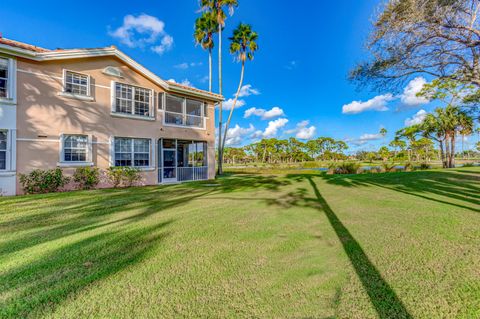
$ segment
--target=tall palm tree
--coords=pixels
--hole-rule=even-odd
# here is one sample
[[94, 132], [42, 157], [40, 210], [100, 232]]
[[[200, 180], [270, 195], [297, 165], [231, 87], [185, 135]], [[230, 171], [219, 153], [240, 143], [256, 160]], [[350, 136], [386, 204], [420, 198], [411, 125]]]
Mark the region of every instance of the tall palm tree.
[[209, 56], [209, 91], [212, 92], [212, 51], [214, 47], [214, 41], [213, 37], [216, 32], [218, 32], [218, 23], [215, 16], [212, 12], [204, 12], [200, 17], [196, 19], [195, 24], [194, 38], [197, 45], [200, 45], [204, 50], [208, 50]]
[[[230, 15], [233, 15], [233, 11], [238, 5], [238, 0], [201, 0], [200, 4], [202, 9], [207, 12], [211, 12], [216, 18], [218, 25], [218, 52], [219, 94], [221, 95], [223, 94], [222, 85], [222, 30], [225, 26], [226, 14], [224, 10], [227, 7]], [[219, 124], [218, 131], [219, 135], [218, 140], [218, 173], [219, 175], [223, 173], [223, 169], [222, 165], [223, 161], [221, 148], [222, 144], [221, 135], [222, 137], [223, 118], [222, 114], [223, 110], [223, 103], [224, 102], [220, 101], [219, 106]]]
[[233, 31], [233, 36], [228, 39], [231, 41], [230, 48], [230, 53], [236, 55], [236, 60], [241, 62], [241, 69], [239, 85], [226, 123], [222, 146], [222, 153], [227, 136], [227, 134], [231, 120], [240, 92], [243, 83], [245, 67], [245, 62], [248, 60], [253, 60], [255, 51], [258, 49], [257, 41], [258, 37], [258, 34], [252, 30], [251, 25], [242, 23], [240, 23], [238, 27]]

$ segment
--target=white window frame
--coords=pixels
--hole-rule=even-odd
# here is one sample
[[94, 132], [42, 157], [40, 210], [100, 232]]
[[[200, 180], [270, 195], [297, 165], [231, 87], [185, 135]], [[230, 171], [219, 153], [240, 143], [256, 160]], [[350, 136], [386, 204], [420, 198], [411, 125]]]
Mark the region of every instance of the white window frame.
[[[132, 118], [139, 119], [151, 120], [155, 120], [154, 91], [153, 89], [118, 81], [111, 81], [111, 114], [112, 116]], [[119, 84], [129, 86], [133, 88], [132, 93], [132, 108], [131, 113], [117, 112], [116, 107], [116, 85]], [[138, 88], [150, 91], [149, 104], [149, 116], [139, 115], [135, 114], [135, 89]]]
[[[64, 167], [68, 167], [89, 166], [93, 166], [92, 155], [92, 136], [87, 134], [74, 134], [66, 133], [60, 135], [60, 139], [59, 141], [60, 145], [59, 150], [59, 161], [56, 166]], [[64, 144], [66, 136], [83, 136], [87, 137], [87, 138], [86, 161], [65, 161], [65, 155]]]
[[[70, 95], [74, 97], [81, 97], [90, 98], [91, 96], [91, 76], [88, 74], [83, 73], [75, 71], [68, 69], [63, 69], [63, 84], [62, 93], [65, 95]], [[81, 75], [87, 77], [87, 94], [85, 95], [81, 94], [77, 94], [69, 92], [66, 92], [67, 78], [67, 72], [68, 72]]]
[[[153, 155], [152, 155], [154, 151], [153, 146], [153, 139], [149, 138], [138, 137], [118, 136], [111, 137], [110, 153], [111, 151], [110, 158], [111, 158], [110, 165], [112, 167], [130, 167], [135, 168], [141, 170], [154, 170], [155, 168], [153, 161], [155, 160]], [[116, 158], [115, 139], [127, 139], [131, 140], [130, 146], [131, 162], [130, 166], [115, 166]], [[148, 149], [149, 151], [149, 166], [134, 166], [134, 161], [135, 161], [134, 157], [135, 153], [134, 148], [134, 140], [147, 140], [149, 145]]]
[[5, 150], [0, 150], [0, 152], [5, 152], [5, 168], [1, 168], [0, 166], [0, 172], [4, 172], [8, 170], [9, 170], [9, 143], [9, 130], [7, 129], [0, 129], [0, 132], [5, 132], [6, 134], [6, 146]]
[[0, 55], [0, 58], [3, 59], [7, 60], [7, 67], [8, 71], [7, 78], [7, 96], [5, 97], [0, 97], [0, 102], [4, 102], [14, 104], [16, 104], [16, 73], [17, 68], [16, 59]]
[[[163, 109], [161, 110], [163, 113], [163, 125], [166, 126], [178, 127], [185, 128], [201, 130], [206, 130], [206, 122], [207, 118], [205, 115], [205, 108], [208, 107], [204, 101], [194, 99], [176, 95], [172, 94], [168, 94], [173, 97], [182, 99], [182, 113], [167, 111], [167, 107], [166, 103], [167, 99], [167, 93], [163, 94], [163, 102], [162, 100]], [[202, 120], [202, 127], [192, 126], [187, 125], [187, 117], [188, 115], [186, 111], [186, 107], [187, 99], [190, 100], [200, 102], [202, 103], [201, 112], [201, 116], [199, 116]], [[177, 114], [183, 116], [183, 121], [184, 125], [173, 124], [171, 123], [166, 123], [166, 113]]]

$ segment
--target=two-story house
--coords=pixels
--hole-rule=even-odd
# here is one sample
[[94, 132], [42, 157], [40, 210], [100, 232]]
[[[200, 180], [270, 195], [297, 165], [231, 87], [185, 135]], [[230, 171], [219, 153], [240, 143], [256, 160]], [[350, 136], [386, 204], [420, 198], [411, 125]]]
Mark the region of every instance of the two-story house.
[[144, 184], [150, 185], [194, 180], [213, 179], [215, 175], [215, 144], [214, 105], [222, 99], [221, 95], [165, 81], [114, 47], [87, 49], [65, 49], [50, 50], [0, 37], [0, 195], [13, 195], [23, 193], [19, 184], [19, 174], [29, 172], [34, 169], [64, 168], [67, 173], [79, 166], [94, 166], [104, 169], [114, 166], [131, 166], [141, 170]]

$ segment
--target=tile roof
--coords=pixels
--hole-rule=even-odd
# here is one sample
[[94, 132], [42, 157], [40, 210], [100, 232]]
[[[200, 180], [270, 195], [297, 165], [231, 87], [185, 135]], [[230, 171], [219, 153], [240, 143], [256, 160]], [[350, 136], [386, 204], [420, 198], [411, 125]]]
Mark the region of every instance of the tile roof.
[[[59, 52], [67, 52], [77, 50], [94, 50], [92, 49], [61, 49], [51, 50], [32, 45], [18, 41], [13, 40], [5, 38], [0, 36], [0, 44], [6, 45], [25, 50], [31, 51], [36, 53]], [[179, 84], [171, 81], [166, 81], [170, 86], [194, 92], [210, 95], [219, 99], [224, 99], [221, 95], [192, 87]], [[107, 47], [112, 48], [118, 51], [118, 50], [115, 46]], [[100, 49], [106, 49], [104, 48], [97, 48]]]
[[2, 44], [18, 48], [35, 52], [49, 52], [50, 50], [35, 46], [21, 42], [5, 38], [1, 37], [0, 38], [0, 44]]

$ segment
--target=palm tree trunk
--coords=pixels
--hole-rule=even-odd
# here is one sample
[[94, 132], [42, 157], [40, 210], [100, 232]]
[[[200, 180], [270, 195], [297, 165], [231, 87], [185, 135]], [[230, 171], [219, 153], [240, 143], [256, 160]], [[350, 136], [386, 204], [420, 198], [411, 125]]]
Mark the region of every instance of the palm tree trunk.
[[455, 167], [455, 141], [456, 143], [455, 133], [453, 133], [451, 139], [451, 153], [450, 151], [451, 161], [450, 166], [451, 168]]
[[212, 48], [209, 48], [209, 92], [212, 92]]
[[439, 140], [440, 152], [440, 158], [442, 163], [442, 167], [445, 168], [446, 168], [447, 164], [445, 159], [444, 146], [443, 140]]
[[[222, 133], [222, 124], [223, 126], [222, 119], [223, 105], [223, 101], [220, 101], [219, 106], [219, 126], [218, 130], [219, 134], [218, 139], [218, 175], [223, 174], [223, 169], [222, 165], [223, 161], [222, 154], [222, 139], [221, 141]], [[222, 95], [222, 50], [221, 52], [222, 44], [222, 30], [221, 23], [219, 23], [218, 28], [219, 38], [218, 55], [219, 71], [218, 69], [219, 75], [219, 94]]]
[[230, 111], [229, 116], [226, 123], [225, 128], [222, 146], [222, 152], [223, 154], [223, 150], [227, 136], [228, 131], [231, 120], [240, 92], [243, 83], [245, 66], [245, 62], [243, 61], [242, 60], [241, 74], [239, 84], [232, 107]]
[[445, 136], [445, 149], [446, 163], [446, 167], [449, 168], [451, 164], [450, 147], [450, 135], [447, 133]]

